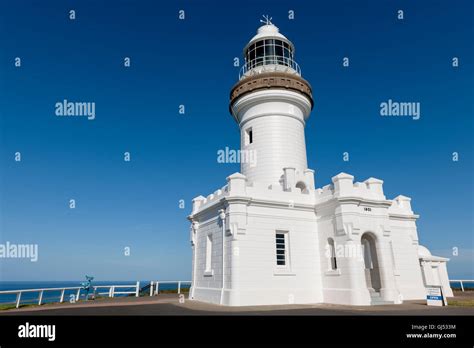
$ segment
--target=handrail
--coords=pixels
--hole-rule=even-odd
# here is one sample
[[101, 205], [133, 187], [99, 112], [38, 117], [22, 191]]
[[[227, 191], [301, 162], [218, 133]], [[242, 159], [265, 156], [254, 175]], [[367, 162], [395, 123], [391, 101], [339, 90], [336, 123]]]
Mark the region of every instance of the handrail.
[[273, 55], [271, 56], [265, 56], [256, 58], [245, 63], [242, 67], [239, 72], [239, 80], [248, 72], [253, 69], [260, 68], [266, 70], [270, 67], [276, 71], [279, 71], [286, 68], [289, 68], [293, 70], [299, 75], [301, 76], [301, 69], [297, 62], [294, 59], [287, 57]]
[[0, 291], [0, 294], [3, 294], [18, 293], [19, 291], [24, 292], [38, 292], [46, 290], [49, 291], [59, 291], [64, 289], [65, 290], [76, 290], [79, 288], [83, 289], [80, 286], [78, 287], [74, 287], [54, 288], [48, 288], [34, 289], [30, 289], [12, 290], [8, 290]]
[[[75, 287], [42, 288], [34, 289], [4, 290], [0, 291], [0, 295], [7, 294], [17, 294], [16, 302], [16, 308], [20, 307], [22, 295], [24, 293], [38, 292], [38, 305], [42, 305], [44, 292], [51, 291], [60, 291], [59, 302], [60, 303], [64, 302], [65, 292], [68, 291], [76, 291], [76, 294], [73, 294], [76, 301], [79, 300], [83, 287], [79, 286]], [[113, 284], [109, 285], [99, 285], [91, 286], [94, 295], [107, 295], [110, 297], [117, 295], [133, 294], [138, 298], [140, 294], [140, 283], [138, 280], [136, 284], [122, 285], [124, 284], [116, 285]], [[150, 284], [150, 296], [159, 292], [159, 284], [165, 284], [174, 283], [178, 285], [178, 294], [181, 294], [181, 284], [189, 284], [193, 281], [179, 280], [165, 280], [163, 281], [152, 281]], [[127, 289], [128, 287], [132, 291], [116, 291], [116, 289]], [[108, 289], [108, 291], [97, 292], [100, 289]], [[154, 288], [153, 284], [157, 285]]]
[[474, 282], [474, 279], [451, 279], [448, 281], [453, 282], [461, 282], [459, 281], [468, 282]]
[[[178, 285], [177, 289], [177, 293], [180, 294], [181, 294], [181, 284], [185, 283], [186, 284], [192, 284], [192, 281], [151, 281], [150, 284], [150, 296], [156, 295], [159, 294], [159, 285], [162, 284], [170, 284], [168, 283], [176, 284]], [[154, 289], [154, 285], [155, 283], [155, 287]]]
[[472, 279], [461, 279], [461, 280], [459, 279], [455, 280], [457, 279], [453, 279], [449, 280], [450, 283], [455, 282], [459, 282], [461, 287], [462, 292], [464, 292], [464, 289], [463, 282], [474, 282], [474, 280]]
[[[43, 295], [45, 291], [61, 291], [59, 302], [60, 303], [64, 302], [65, 291], [70, 290], [78, 291], [75, 295], [75, 301], [79, 300], [81, 291], [84, 287], [79, 286], [77, 287], [47, 288], [31, 289], [8, 290], [0, 291], [0, 295], [5, 294], [17, 294], [16, 303], [16, 308], [19, 308], [21, 301], [21, 295], [24, 293], [39, 292], [38, 301], [38, 305], [41, 305], [43, 302]], [[94, 295], [97, 294], [101, 295], [103, 294], [107, 294], [112, 297], [117, 294], [135, 294], [136, 297], [139, 297], [140, 286], [140, 282], [138, 281], [133, 285], [102, 285], [92, 286], [93, 291]], [[135, 289], [132, 291], [115, 291], [116, 288], [126, 288]], [[109, 292], [96, 292], [100, 288], [109, 288]]]
[[103, 288], [110, 288], [112, 286], [116, 288], [129, 288], [136, 287], [136, 285], [103, 285], [99, 286], [93, 286], [94, 289]]

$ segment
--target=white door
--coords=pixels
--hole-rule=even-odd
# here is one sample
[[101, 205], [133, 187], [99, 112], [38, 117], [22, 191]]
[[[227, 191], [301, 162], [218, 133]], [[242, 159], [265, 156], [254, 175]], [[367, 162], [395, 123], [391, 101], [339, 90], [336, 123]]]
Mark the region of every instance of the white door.
[[429, 285], [441, 285], [440, 277], [439, 273], [438, 266], [432, 266], [433, 282], [434, 283]]

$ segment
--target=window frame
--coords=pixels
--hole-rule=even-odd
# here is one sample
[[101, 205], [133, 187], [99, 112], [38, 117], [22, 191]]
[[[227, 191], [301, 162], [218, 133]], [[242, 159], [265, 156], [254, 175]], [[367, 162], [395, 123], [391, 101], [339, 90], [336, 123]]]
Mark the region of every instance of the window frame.
[[328, 271], [336, 271], [338, 270], [337, 263], [336, 248], [336, 244], [333, 238], [329, 237], [327, 240], [328, 245], [330, 250], [330, 256], [328, 259]]
[[[289, 270], [291, 265], [290, 258], [290, 253], [289, 230], [281, 230], [277, 229], [275, 232], [274, 237], [275, 249], [274, 253], [275, 257], [275, 266], [277, 270]], [[283, 235], [283, 244], [284, 248], [282, 249], [278, 247], [278, 240], [279, 239], [278, 235]], [[278, 264], [279, 260], [278, 256], [280, 256], [283, 255], [284, 265]], [[280, 251], [283, 250], [283, 254], [279, 254], [278, 251]]]
[[249, 127], [245, 129], [245, 131], [244, 138], [245, 136], [244, 142], [245, 146], [249, 146], [249, 145], [253, 144], [254, 137], [253, 128], [251, 127]]
[[205, 259], [205, 263], [204, 276], [212, 276], [213, 274], [212, 263], [213, 245], [213, 241], [212, 234], [210, 233], [206, 235], [206, 242]]

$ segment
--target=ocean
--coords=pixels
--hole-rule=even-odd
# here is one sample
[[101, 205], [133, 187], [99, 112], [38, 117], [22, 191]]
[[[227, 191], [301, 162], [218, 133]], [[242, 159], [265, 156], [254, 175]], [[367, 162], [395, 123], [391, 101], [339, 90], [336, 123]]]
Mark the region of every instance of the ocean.
[[[466, 290], [474, 290], [474, 281], [469, 281], [471, 282], [463, 282], [463, 288]], [[460, 282], [456, 282], [455, 281], [451, 282], [451, 287], [452, 289], [456, 289], [460, 290], [461, 288], [461, 286]]]
[[[0, 291], [13, 290], [52, 288], [75, 287], [80, 287], [85, 280], [80, 281], [0, 281]], [[113, 285], [130, 285], [130, 288], [120, 288], [115, 291], [131, 291], [135, 290], [136, 281], [92, 281], [92, 286]], [[21, 294], [21, 304], [33, 304], [38, 303], [39, 292], [27, 292]], [[61, 290], [56, 290], [52, 291], [46, 291], [43, 295], [43, 303], [59, 302]], [[16, 302], [16, 294], [0, 294], [0, 304], [8, 304]], [[172, 290], [177, 289], [179, 283], [165, 283], [159, 285], [159, 290]], [[64, 301], [69, 301], [77, 292], [77, 290], [66, 290], [65, 292]], [[150, 284], [150, 280], [140, 280], [140, 289]], [[190, 283], [182, 283], [180, 288], [185, 289], [190, 287]], [[85, 298], [85, 291], [81, 290], [81, 299]], [[98, 292], [107, 292], [108, 288], [103, 289], [98, 289]], [[116, 297], [127, 296], [118, 294]]]

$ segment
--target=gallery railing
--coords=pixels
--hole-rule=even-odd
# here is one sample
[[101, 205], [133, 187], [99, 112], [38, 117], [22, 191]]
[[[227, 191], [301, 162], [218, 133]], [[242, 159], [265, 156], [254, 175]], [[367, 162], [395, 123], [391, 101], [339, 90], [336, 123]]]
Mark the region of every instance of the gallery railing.
[[[81, 289], [84, 293], [85, 289], [82, 287], [63, 287], [61, 288], [48, 288], [32, 289], [10, 290], [0, 291], [0, 295], [16, 294], [15, 308], [19, 308], [21, 304], [23, 294], [28, 293], [38, 293], [37, 304], [40, 305], [44, 303], [43, 299], [46, 292], [59, 292], [59, 303], [64, 302], [66, 292], [70, 293], [71, 302], [79, 301], [81, 294]], [[105, 295], [109, 297], [113, 297], [117, 295], [132, 295], [139, 296], [140, 287], [140, 283], [138, 280], [135, 285], [105, 285], [93, 286], [91, 287], [93, 295]], [[107, 291], [100, 291], [100, 289], [107, 289]], [[123, 289], [131, 289], [127, 291]]]
[[262, 71], [258, 70], [259, 72], [280, 71], [284, 71], [289, 68], [301, 76], [301, 70], [299, 66], [296, 61], [291, 58], [280, 56], [266, 56], [253, 59], [245, 63], [242, 67], [239, 72], [239, 80], [250, 71], [253, 69], [261, 68]]
[[465, 280], [450, 280], [450, 284], [455, 283], [460, 283], [461, 290], [464, 292], [465, 291], [463, 283], [474, 283], [474, 280], [470, 279], [472, 280], [467, 280], [463, 279]]
[[[53, 298], [56, 300], [51, 302], [57, 302], [61, 303], [65, 301], [66, 294], [69, 294], [70, 302], [75, 302], [79, 300], [82, 294], [85, 297], [89, 295], [98, 296], [104, 296], [112, 298], [118, 295], [125, 295], [138, 297], [146, 291], [151, 297], [160, 293], [160, 285], [167, 284], [175, 284], [176, 288], [168, 286], [166, 290], [172, 290], [177, 289], [177, 293], [181, 295], [183, 288], [183, 284], [191, 284], [191, 281], [178, 280], [176, 281], [151, 281], [150, 284], [140, 288], [140, 283], [138, 280], [136, 284], [122, 285], [103, 285], [91, 286], [91, 291], [87, 293], [84, 287], [70, 287], [48, 288], [28, 289], [10, 290], [0, 291], [0, 299], [1, 301], [1, 295], [16, 295], [16, 299], [14, 303], [16, 308], [19, 308], [23, 301], [32, 302], [31, 298], [25, 300], [23, 294], [28, 293], [37, 293], [38, 297], [34, 297], [34, 304], [41, 305], [45, 303], [44, 298], [46, 292], [59, 292], [58, 296]], [[0, 304], [9, 304], [8, 303], [3, 303], [0, 301]]]

